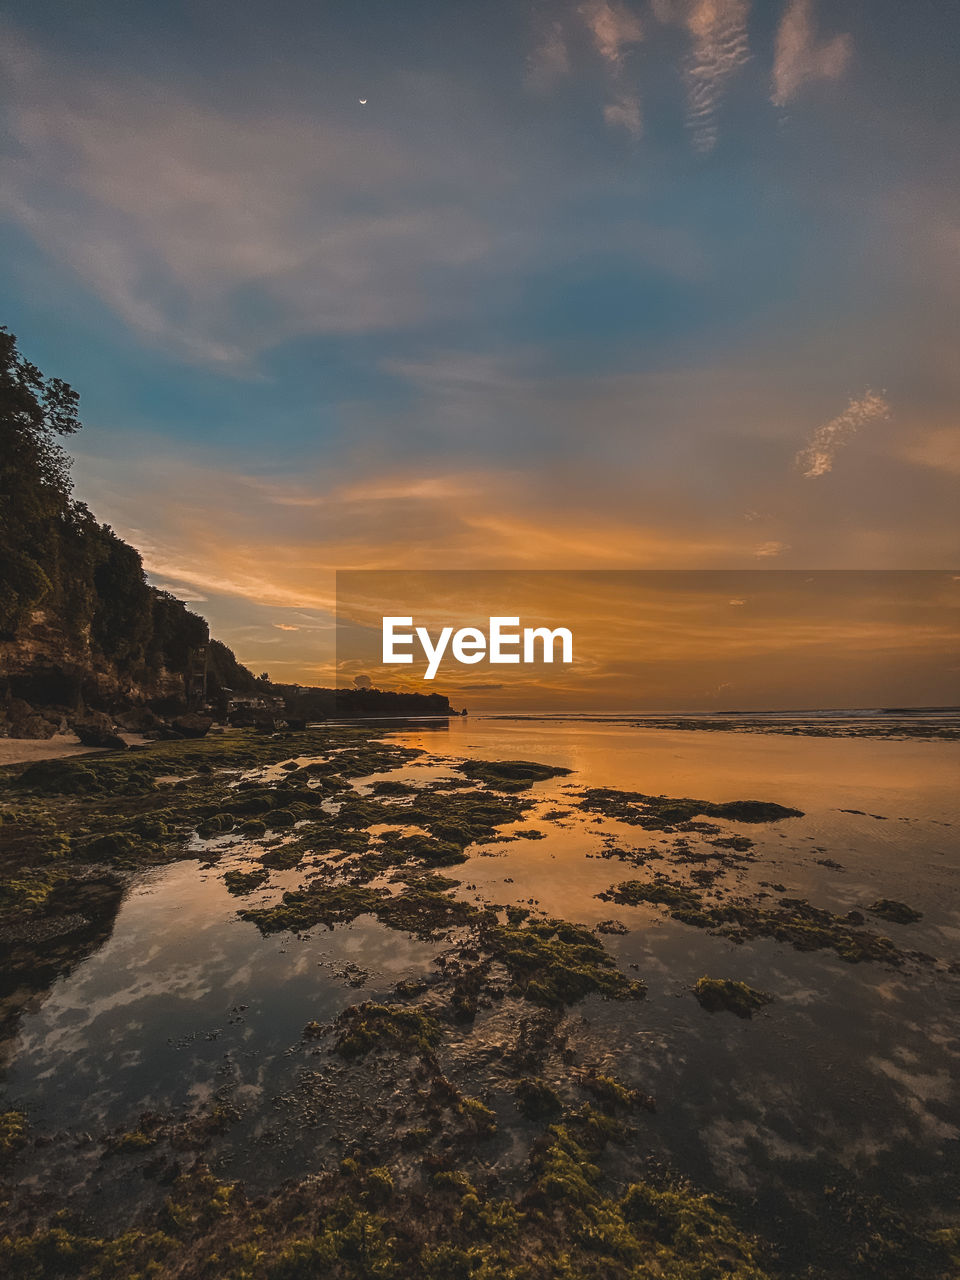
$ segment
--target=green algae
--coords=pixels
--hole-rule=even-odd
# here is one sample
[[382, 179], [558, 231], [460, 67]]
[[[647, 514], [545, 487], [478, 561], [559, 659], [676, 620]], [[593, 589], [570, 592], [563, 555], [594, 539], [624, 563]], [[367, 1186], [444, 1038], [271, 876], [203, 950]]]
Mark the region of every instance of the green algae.
[[430, 878], [419, 878], [397, 893], [356, 884], [315, 880], [303, 888], [286, 892], [275, 906], [240, 911], [240, 918], [254, 923], [264, 935], [282, 931], [303, 932], [320, 924], [330, 928], [337, 924], [348, 923], [364, 914], [370, 914], [391, 927], [423, 937], [433, 937], [453, 925], [471, 923], [478, 913], [470, 905], [448, 897], [441, 890], [449, 883], [440, 879], [438, 887]]
[[416, 998], [427, 990], [429, 985], [426, 981], [413, 979], [404, 979], [397, 983], [393, 991], [395, 997], [402, 999]]
[[774, 997], [768, 993], [751, 987], [745, 983], [729, 979], [717, 979], [704, 976], [697, 981], [694, 988], [694, 993], [701, 1007], [712, 1013], [724, 1010], [729, 1011], [744, 1019], [752, 1018], [753, 1013], [758, 1011], [773, 1001]]
[[366, 1002], [349, 1008], [338, 1017], [335, 1025], [337, 1036], [334, 1047], [336, 1052], [346, 1058], [361, 1058], [371, 1051], [388, 1047], [412, 1054], [429, 1054], [440, 1041], [440, 1027], [435, 1019], [418, 1008], [410, 1008]]
[[480, 1099], [468, 1096], [463, 1096], [459, 1099], [456, 1109], [457, 1113], [464, 1121], [469, 1135], [476, 1138], [488, 1138], [493, 1136], [497, 1129], [495, 1112], [485, 1105]]
[[627, 1086], [611, 1075], [591, 1070], [579, 1073], [577, 1078], [580, 1086], [594, 1097], [603, 1109], [609, 1113], [641, 1109], [648, 1111], [655, 1111], [654, 1099], [640, 1090]]
[[[741, 899], [710, 901], [690, 885], [660, 877], [652, 881], [625, 881], [596, 896], [600, 899], [633, 906], [647, 904], [665, 906], [674, 919], [721, 935], [738, 942], [765, 936], [789, 944], [799, 951], [831, 949], [842, 959], [851, 963], [872, 960], [899, 966], [908, 958], [889, 938], [862, 928], [863, 918], [856, 912], [838, 915], [814, 906], [803, 899], [782, 897], [777, 907], [769, 908]], [[921, 958], [914, 952], [910, 958]]]
[[384, 895], [374, 913], [381, 922], [393, 928], [408, 932], [421, 939], [435, 938], [453, 927], [475, 924], [479, 914], [475, 908], [434, 888], [432, 878], [421, 878], [411, 882], [400, 894]]
[[572, 773], [571, 769], [518, 760], [502, 761], [464, 760], [455, 763], [453, 767], [472, 781], [481, 782], [492, 790], [510, 792], [527, 790], [536, 783]]
[[383, 1205], [392, 1198], [395, 1188], [394, 1181], [389, 1168], [382, 1166], [369, 1169], [364, 1180], [364, 1191], [367, 1202], [374, 1205]]
[[526, 923], [521, 926], [498, 925], [484, 931], [484, 941], [496, 959], [506, 967], [517, 990], [533, 1003], [555, 1007], [572, 1003], [589, 994], [596, 993], [612, 999], [640, 998], [645, 990], [643, 984], [626, 978], [597, 937], [587, 927], [553, 919]]
[[909, 1222], [898, 1208], [878, 1196], [866, 1195], [854, 1189], [827, 1187], [825, 1193], [828, 1214], [840, 1229], [839, 1265], [858, 1280], [916, 1280], [921, 1276], [934, 1276], [941, 1280], [953, 1280], [960, 1272], [960, 1228], [925, 1227]]
[[514, 1090], [516, 1105], [521, 1113], [531, 1119], [539, 1119], [559, 1114], [564, 1106], [558, 1093], [543, 1079], [526, 1077], [517, 1081]]
[[897, 900], [881, 898], [866, 909], [871, 913], [887, 921], [902, 924], [914, 923], [922, 919], [922, 913]]
[[228, 832], [232, 831], [236, 824], [236, 819], [232, 813], [216, 813], [200, 821], [197, 827], [197, 835], [203, 839], [209, 839]]
[[493, 838], [499, 827], [517, 822], [522, 819], [531, 802], [515, 795], [499, 795], [475, 789], [450, 794], [434, 791], [421, 791], [410, 805], [397, 810], [405, 823], [423, 828], [437, 838], [464, 848], [468, 845]]
[[288, 870], [300, 865], [305, 855], [305, 850], [301, 844], [278, 844], [261, 855], [259, 860], [264, 868], [274, 870]]
[[400, 835], [396, 833], [386, 833], [383, 839], [383, 848], [389, 854], [393, 856], [392, 860], [398, 863], [413, 860], [429, 866], [442, 866], [457, 865], [468, 860], [460, 844], [445, 840], [419, 835]]
[[371, 786], [371, 791], [374, 796], [397, 797], [403, 797], [417, 794], [417, 790], [413, 785], [396, 780], [387, 779], [374, 782]]
[[769, 1274], [763, 1265], [762, 1248], [756, 1240], [739, 1231], [714, 1200], [695, 1193], [683, 1183], [659, 1187], [647, 1182], [632, 1182], [621, 1195], [605, 1194], [598, 1157], [612, 1136], [609, 1122], [599, 1124], [597, 1116], [588, 1109], [552, 1126], [531, 1160], [536, 1190], [553, 1212], [562, 1216], [576, 1261], [570, 1271], [559, 1274], [577, 1275], [577, 1263], [585, 1269], [578, 1274], [642, 1277], [663, 1276], [686, 1280], [724, 1276], [734, 1280], [761, 1280]]
[[[511, 1190], [484, 1174], [483, 1165], [449, 1151], [443, 1168], [424, 1167], [425, 1178], [409, 1187], [405, 1165], [354, 1153], [333, 1170], [251, 1202], [239, 1185], [219, 1182], [200, 1161], [179, 1177], [158, 1213], [112, 1237], [96, 1237], [67, 1214], [33, 1230], [9, 1229], [0, 1239], [0, 1269], [13, 1280], [66, 1280], [67, 1275], [102, 1280], [174, 1280], [224, 1276], [234, 1280], [374, 1280], [773, 1280], [773, 1251], [741, 1228], [723, 1204], [668, 1173], [652, 1173], [640, 1179], [610, 1175], [608, 1149], [619, 1140], [621, 1125], [589, 1107], [565, 1114], [531, 1144], [526, 1178]], [[842, 1191], [828, 1196], [829, 1210], [847, 1230], [835, 1267], [822, 1272], [871, 1280], [909, 1280], [953, 1274], [957, 1235], [952, 1229], [912, 1230], [890, 1206]]]
[[582, 810], [652, 830], [665, 830], [686, 824], [698, 817], [708, 817], [751, 824], [777, 822], [790, 818], [803, 816], [802, 811], [766, 801], [746, 800], [718, 803], [688, 798], [674, 798], [608, 788], [587, 788], [580, 792], [576, 802]]
[[240, 918], [254, 923], [265, 934], [283, 931], [302, 932], [321, 924], [331, 928], [336, 924], [350, 922], [359, 915], [372, 912], [381, 902], [383, 896], [380, 892], [356, 885], [316, 882], [303, 889], [286, 891], [276, 906], [239, 911]]
[[25, 871], [22, 875], [0, 879], [0, 914], [9, 914], [18, 916], [25, 912], [34, 913], [40, 911], [49, 901], [57, 886], [64, 882], [65, 873], [59, 870], [34, 869]]
[[269, 878], [269, 873], [264, 869], [255, 869], [250, 871], [232, 870], [225, 873], [224, 882], [229, 892], [236, 895], [243, 895], [254, 891], [262, 886]]
[[289, 809], [277, 809], [269, 812], [266, 816], [264, 820], [268, 829], [273, 829], [291, 827], [297, 822], [297, 815]]
[[109, 1140], [109, 1150], [115, 1153], [135, 1153], [150, 1149], [156, 1146], [161, 1136], [161, 1125], [158, 1117], [148, 1115], [141, 1118], [136, 1128], [113, 1135]]
[[25, 1114], [21, 1111], [14, 1109], [0, 1112], [0, 1161], [9, 1159], [12, 1155], [27, 1144], [29, 1128]]

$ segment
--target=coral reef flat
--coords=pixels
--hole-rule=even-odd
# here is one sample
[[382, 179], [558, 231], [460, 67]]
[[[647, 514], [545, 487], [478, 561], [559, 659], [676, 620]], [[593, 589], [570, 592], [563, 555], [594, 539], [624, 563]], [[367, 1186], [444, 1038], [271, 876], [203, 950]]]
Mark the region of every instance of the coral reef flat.
[[956, 776], [960, 743], [859, 735], [735, 734], [619, 723], [481, 720], [393, 727], [335, 724], [268, 735], [246, 730], [13, 764], [0, 771], [0, 1272], [15, 1277], [403, 1277], [525, 1280], [862, 1277], [944, 1280], [958, 1270], [960, 971]]

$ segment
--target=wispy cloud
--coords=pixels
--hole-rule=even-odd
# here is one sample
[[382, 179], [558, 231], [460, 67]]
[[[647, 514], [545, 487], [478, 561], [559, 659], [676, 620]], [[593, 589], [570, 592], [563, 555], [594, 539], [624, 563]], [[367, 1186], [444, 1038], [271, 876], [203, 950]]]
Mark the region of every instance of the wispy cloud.
[[849, 61], [852, 47], [849, 35], [843, 34], [821, 42], [817, 41], [813, 11], [813, 0], [790, 0], [781, 22], [777, 36], [774, 68], [772, 82], [772, 100], [776, 106], [786, 106], [810, 80], [837, 79], [842, 75]]
[[[7, 78], [7, 126], [14, 145], [0, 184], [0, 212], [20, 223], [47, 253], [63, 262], [140, 334], [194, 362], [223, 367], [240, 366], [261, 347], [303, 334], [355, 334], [404, 329], [450, 310], [463, 289], [435, 287], [436, 278], [478, 270], [493, 245], [489, 225], [468, 198], [477, 176], [458, 172], [450, 154], [392, 136], [389, 124], [215, 108], [149, 82], [79, 77], [5, 30], [0, 65]], [[434, 288], [423, 283], [429, 269]]]
[[622, 94], [615, 102], [607, 104], [604, 109], [604, 120], [610, 127], [622, 127], [635, 139], [641, 138], [643, 131], [643, 118], [641, 104], [638, 96], [629, 94]]
[[640, 19], [627, 5], [616, 0], [587, 0], [578, 7], [578, 14], [586, 26], [595, 50], [603, 60], [614, 92], [613, 99], [604, 106], [603, 119], [610, 128], [623, 128], [635, 141], [643, 135], [643, 117], [640, 96], [636, 89], [623, 84], [624, 61], [628, 50], [642, 41], [644, 33]]
[[750, 56], [747, 26], [751, 0], [653, 0], [654, 13], [661, 21], [683, 25], [691, 38], [692, 46], [684, 71], [687, 89], [688, 121], [695, 149], [708, 153], [716, 144], [719, 134], [718, 115], [724, 92], [729, 81]]
[[570, 60], [566, 37], [562, 23], [558, 21], [552, 21], [542, 33], [527, 63], [527, 85], [537, 91], [547, 91], [570, 72]]
[[578, 9], [589, 30], [598, 53], [609, 63], [618, 68], [622, 62], [625, 50], [643, 39], [643, 29], [639, 19], [626, 5], [615, 0], [586, 0]]
[[[753, 554], [755, 558], [760, 559], [775, 558], [790, 549], [788, 545], [779, 541], [772, 540], [760, 544], [755, 548]], [[731, 601], [731, 603], [743, 603], [742, 601], [738, 602]]]
[[797, 453], [795, 462], [805, 478], [816, 478], [832, 471], [836, 451], [863, 427], [871, 422], [888, 419], [890, 415], [890, 406], [882, 396], [867, 389], [860, 398], [851, 398], [846, 409], [841, 414], [818, 427], [806, 447]]

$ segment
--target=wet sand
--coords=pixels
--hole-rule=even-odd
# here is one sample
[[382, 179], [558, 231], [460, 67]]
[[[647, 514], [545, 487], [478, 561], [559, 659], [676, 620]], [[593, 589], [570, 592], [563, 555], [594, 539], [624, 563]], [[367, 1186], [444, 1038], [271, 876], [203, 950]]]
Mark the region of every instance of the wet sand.
[[73, 733], [57, 734], [48, 739], [0, 738], [0, 767], [8, 765], [32, 762], [37, 760], [54, 759], [97, 752], [98, 748], [84, 747]]
[[[44, 740], [9, 738], [0, 738], [0, 767], [44, 760], [51, 760], [83, 755], [103, 755], [109, 749], [83, 746], [74, 733], [63, 733]], [[141, 734], [119, 731], [118, 736], [130, 747], [143, 747], [151, 740]]]

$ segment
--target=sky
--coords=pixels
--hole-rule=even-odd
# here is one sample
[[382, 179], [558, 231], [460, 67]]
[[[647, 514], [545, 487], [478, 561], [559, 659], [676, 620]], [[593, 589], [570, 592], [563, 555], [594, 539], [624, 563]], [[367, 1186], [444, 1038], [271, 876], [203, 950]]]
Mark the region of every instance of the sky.
[[[340, 683], [446, 694], [457, 710], [505, 712], [747, 711], [960, 706], [960, 575], [936, 570], [749, 570], [516, 570], [342, 571], [337, 574], [336, 651]], [[550, 639], [550, 661], [543, 661], [545, 635], [533, 635], [526, 653], [525, 630], [551, 633], [562, 627], [570, 635]], [[496, 630], [505, 638], [495, 661], [492, 652]]]
[[324, 681], [332, 672], [334, 572], [346, 569], [955, 569], [958, 565], [960, 221], [958, 164], [960, 8], [940, 0], [497, 0], [180, 3], [37, 1], [0, 5], [0, 316], [32, 360], [79, 389], [85, 430], [71, 441], [77, 496], [141, 550], [151, 580], [189, 602], [248, 665], [279, 680]]

